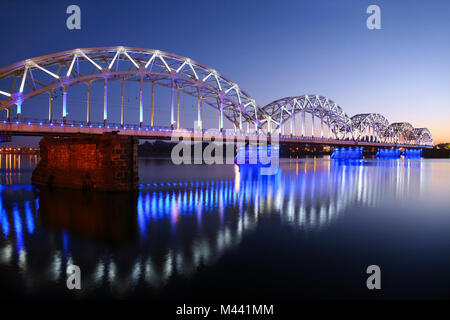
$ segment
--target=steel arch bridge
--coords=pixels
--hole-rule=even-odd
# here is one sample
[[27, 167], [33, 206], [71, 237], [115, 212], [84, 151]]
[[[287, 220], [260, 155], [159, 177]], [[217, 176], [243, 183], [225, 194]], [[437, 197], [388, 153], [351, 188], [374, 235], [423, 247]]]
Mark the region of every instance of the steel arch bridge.
[[[217, 116], [219, 131], [224, 130], [224, 120], [228, 120], [233, 126], [236, 134], [272, 135], [276, 133], [281, 134], [284, 139], [301, 142], [310, 141], [332, 143], [338, 141], [368, 141], [376, 143], [384, 143], [429, 146], [433, 145], [432, 135], [427, 128], [415, 128], [407, 122], [389, 124], [385, 117], [377, 113], [357, 114], [350, 118], [342, 107], [329, 98], [315, 94], [309, 94], [278, 99], [262, 107], [235, 83], [214, 70], [191, 59], [163, 51], [119, 46], [115, 47], [76, 49], [25, 60], [4, 68], [0, 69], [0, 110], [6, 110], [6, 119], [0, 125], [0, 131], [41, 135], [49, 133], [72, 134], [79, 132], [96, 134], [121, 128], [121, 134], [142, 136], [138, 130], [152, 131], [147, 135], [159, 135], [155, 131], [155, 87], [160, 86], [170, 89], [170, 99], [168, 110], [170, 117], [169, 123], [163, 127], [165, 132], [181, 128], [180, 107], [180, 93], [186, 94], [196, 99], [196, 124], [194, 130], [203, 130], [204, 112], [211, 110]], [[70, 88], [81, 84], [87, 85], [87, 96], [85, 120], [78, 122], [68, 118], [68, 96]], [[139, 122], [135, 127], [126, 121], [129, 116], [124, 107], [124, 85], [128, 80], [139, 84], [138, 114]], [[22, 112], [24, 102], [44, 94], [48, 94], [48, 114], [35, 122], [23, 119]], [[121, 81], [121, 99], [120, 122], [115, 124], [110, 121], [111, 112], [108, 108], [108, 94], [109, 84], [113, 81]], [[144, 122], [144, 110], [149, 109], [144, 106], [144, 83], [151, 83], [151, 119], [148, 127]], [[91, 85], [96, 82], [103, 83], [102, 105], [95, 104], [91, 109]], [[92, 123], [92, 109], [102, 107], [103, 123]], [[60, 110], [60, 117], [54, 118], [54, 98], [56, 92], [61, 92], [62, 102], [55, 110]], [[310, 117], [311, 127], [311, 136], [306, 133], [306, 113]], [[315, 136], [315, 118], [320, 119], [320, 137]], [[12, 110], [16, 110], [16, 119], [11, 121]], [[326, 125], [328, 138], [323, 137]], [[94, 127], [91, 131], [85, 129]]]
[[[202, 122], [202, 106], [205, 104], [219, 111], [219, 125], [222, 129], [224, 116], [235, 125], [241, 128], [243, 122], [253, 123], [258, 117], [258, 109], [254, 100], [235, 83], [220, 74], [215, 70], [198, 63], [188, 58], [157, 50], [125, 47], [108, 47], [101, 48], [77, 49], [26, 60], [0, 70], [0, 80], [10, 79], [11, 91], [0, 91], [0, 95], [8, 99], [0, 101], [0, 110], [6, 109], [8, 113], [13, 106], [17, 106], [17, 114], [20, 119], [23, 102], [44, 93], [49, 93], [49, 115], [48, 120], [52, 122], [52, 95], [54, 90], [61, 88], [63, 92], [62, 118], [65, 123], [67, 116], [67, 89], [72, 86], [84, 83], [88, 84], [88, 102], [86, 114], [86, 122], [90, 123], [90, 84], [95, 81], [104, 81], [104, 96], [103, 115], [105, 124], [108, 118], [108, 107], [107, 98], [109, 81], [120, 80], [122, 84], [126, 81], [136, 81], [140, 83], [139, 116], [141, 125], [143, 121], [144, 104], [143, 97], [143, 82], [152, 82], [152, 126], [154, 121], [154, 86], [159, 85], [171, 88], [170, 123], [173, 128], [179, 121], [179, 101], [180, 91], [198, 98], [198, 124], [201, 129]], [[122, 88], [121, 126], [125, 124], [123, 85]], [[175, 99], [178, 99], [178, 111], [176, 116]]]

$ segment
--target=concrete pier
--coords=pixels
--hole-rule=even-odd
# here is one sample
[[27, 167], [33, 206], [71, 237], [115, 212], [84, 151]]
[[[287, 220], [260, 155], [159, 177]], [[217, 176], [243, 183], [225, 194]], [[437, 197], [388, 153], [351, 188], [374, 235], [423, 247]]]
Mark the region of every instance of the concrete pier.
[[32, 175], [32, 181], [34, 185], [59, 188], [80, 189], [87, 191], [123, 191], [136, 190], [138, 186], [138, 173], [137, 150], [138, 141], [136, 137], [108, 134], [99, 135], [78, 135], [67, 138], [44, 137], [40, 142], [40, 161]]

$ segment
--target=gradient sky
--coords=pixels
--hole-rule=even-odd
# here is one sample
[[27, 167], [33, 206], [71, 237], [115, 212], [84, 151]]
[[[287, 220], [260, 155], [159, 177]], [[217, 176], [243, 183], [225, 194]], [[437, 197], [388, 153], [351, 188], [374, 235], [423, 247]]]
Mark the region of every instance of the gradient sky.
[[[357, 113], [376, 112], [383, 114], [390, 122], [409, 121], [414, 127], [429, 127], [436, 142], [450, 141], [450, 1], [444, 0], [397, 0], [381, 1], [375, 0], [255, 1], [251, 0], [203, 1], [146, 0], [110, 1], [44, 1], [2, 0], [0, 4], [0, 32], [2, 43], [0, 54], [0, 68], [27, 58], [82, 47], [98, 47], [119, 45], [158, 49], [188, 57], [215, 69], [238, 84], [262, 106], [281, 97], [314, 93], [321, 94], [337, 102], [351, 116]], [[74, 32], [66, 28], [66, 9], [72, 3], [81, 7], [82, 29]], [[366, 25], [366, 9], [371, 3], [380, 6], [382, 30], [367, 30]]]

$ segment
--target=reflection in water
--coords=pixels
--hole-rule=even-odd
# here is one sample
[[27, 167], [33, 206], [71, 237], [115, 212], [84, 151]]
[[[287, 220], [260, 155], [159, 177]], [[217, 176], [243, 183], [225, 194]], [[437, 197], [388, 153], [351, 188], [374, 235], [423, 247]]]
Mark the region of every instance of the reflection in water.
[[27, 184], [31, 181], [22, 179], [22, 174], [25, 172], [31, 172], [37, 164], [39, 160], [39, 156], [35, 154], [27, 154], [5, 153], [0, 153], [0, 184], [5, 185], [13, 185], [27, 183]]
[[[302, 232], [312, 232], [330, 225], [350, 206], [375, 206], [390, 199], [400, 200], [411, 194], [420, 195], [423, 178], [421, 172], [422, 160], [410, 160], [335, 162], [324, 160], [282, 162], [277, 176], [259, 176], [249, 167], [234, 168], [234, 174], [224, 178], [183, 180], [170, 182], [148, 181], [134, 194], [85, 193], [65, 190], [38, 190], [28, 185], [1, 186], [0, 198], [0, 266], [7, 266], [20, 271], [21, 280], [28, 292], [33, 293], [55, 282], [64, 282], [66, 266], [72, 263], [81, 266], [83, 274], [83, 294], [107, 284], [113, 293], [120, 296], [143, 284], [155, 289], [164, 286], [173, 275], [191, 276], [201, 267], [214, 265], [223, 253], [240, 244], [244, 234], [256, 228], [260, 219], [268, 218], [293, 227]], [[13, 174], [9, 179], [14, 182]]]

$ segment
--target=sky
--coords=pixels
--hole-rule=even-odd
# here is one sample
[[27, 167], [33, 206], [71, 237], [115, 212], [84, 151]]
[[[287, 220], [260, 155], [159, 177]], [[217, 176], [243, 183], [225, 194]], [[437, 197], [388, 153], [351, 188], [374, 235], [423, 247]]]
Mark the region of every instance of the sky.
[[[320, 0], [310, 1], [234, 0], [220, 1], [130, 0], [126, 1], [2, 0], [0, 4], [0, 35], [3, 43], [0, 52], [0, 68], [25, 59], [71, 49], [120, 45], [161, 50], [187, 57], [213, 68], [236, 83], [262, 106], [278, 98], [307, 94], [319, 94], [334, 100], [351, 116], [358, 113], [378, 112], [392, 122], [409, 122], [415, 127], [426, 127], [430, 129], [436, 142], [450, 142], [450, 1], [444, 0], [391, 0], [387, 1], [369, 0]], [[66, 7], [76, 3], [81, 9], [81, 30], [69, 30], [66, 26]], [[374, 4], [381, 8], [381, 30], [370, 30], [366, 27], [367, 7]]]

